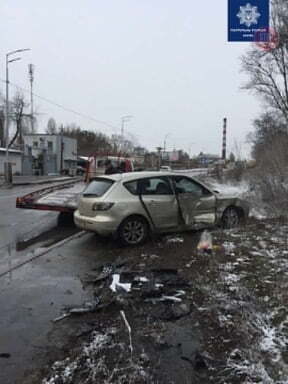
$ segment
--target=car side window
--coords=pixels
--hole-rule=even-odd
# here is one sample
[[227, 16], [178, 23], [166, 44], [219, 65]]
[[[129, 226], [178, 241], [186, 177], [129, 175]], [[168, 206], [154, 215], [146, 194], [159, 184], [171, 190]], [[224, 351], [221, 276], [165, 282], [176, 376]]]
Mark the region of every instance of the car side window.
[[199, 197], [202, 197], [203, 195], [207, 195], [208, 190], [207, 192], [201, 185], [197, 183], [193, 180], [186, 177], [177, 176], [174, 178], [176, 191], [179, 194], [185, 193], [189, 193]]
[[137, 189], [138, 191], [137, 184], [138, 186], [138, 181], [131, 181], [133, 182], [128, 182], [124, 184], [124, 185], [128, 191], [134, 195], [137, 195]]
[[133, 194], [150, 195], [172, 195], [173, 193], [171, 187], [167, 178], [162, 177], [157, 178], [153, 177], [154, 178], [149, 178], [141, 179], [134, 181], [128, 182], [124, 184], [128, 191]]

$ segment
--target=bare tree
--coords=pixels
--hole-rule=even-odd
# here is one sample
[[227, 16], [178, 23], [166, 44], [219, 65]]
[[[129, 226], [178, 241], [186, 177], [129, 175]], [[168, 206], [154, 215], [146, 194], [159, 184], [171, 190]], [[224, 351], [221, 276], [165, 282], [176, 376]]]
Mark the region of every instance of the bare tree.
[[242, 69], [248, 74], [250, 79], [244, 87], [244, 88], [252, 91], [263, 98], [268, 106], [273, 110], [282, 115], [288, 123], [288, 9], [287, 0], [272, 0], [272, 11], [271, 22], [274, 29], [277, 33], [279, 38], [279, 44], [274, 49], [266, 50], [262, 50], [255, 46], [255, 47], [242, 57]]
[[30, 105], [29, 104], [25, 102], [24, 94], [17, 92], [11, 104], [12, 108], [11, 109], [11, 120], [15, 122], [16, 126], [16, 131], [13, 137], [8, 146], [9, 148], [15, 143], [17, 138], [20, 145], [24, 144], [23, 143], [23, 131], [24, 125], [27, 132], [27, 130], [28, 125], [26, 121], [24, 124], [24, 120], [30, 119], [30, 115], [24, 113], [26, 108]]

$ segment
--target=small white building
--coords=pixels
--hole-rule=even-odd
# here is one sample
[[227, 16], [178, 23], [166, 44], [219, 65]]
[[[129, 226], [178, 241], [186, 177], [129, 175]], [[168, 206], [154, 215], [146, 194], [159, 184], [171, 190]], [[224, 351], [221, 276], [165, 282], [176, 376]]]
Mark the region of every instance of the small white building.
[[24, 141], [25, 153], [29, 150], [31, 150], [34, 161], [34, 169], [38, 167], [39, 174], [67, 173], [68, 174], [76, 174], [77, 164], [77, 140], [72, 138], [66, 137], [61, 135], [39, 134], [31, 134], [23, 136]]
[[[9, 150], [9, 162], [12, 163], [12, 173], [21, 175], [22, 173], [22, 152], [18, 150], [10, 149]], [[4, 175], [4, 165], [6, 161], [6, 148], [4, 148], [0, 147], [0, 175]]]

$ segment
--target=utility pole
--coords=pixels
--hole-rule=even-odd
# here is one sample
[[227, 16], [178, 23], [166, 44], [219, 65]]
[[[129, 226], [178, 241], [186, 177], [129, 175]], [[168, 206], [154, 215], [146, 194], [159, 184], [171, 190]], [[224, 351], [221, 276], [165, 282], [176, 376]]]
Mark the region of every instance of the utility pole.
[[166, 160], [166, 145], [167, 139], [170, 134], [171, 133], [167, 133], [165, 136], [163, 146], [163, 150], [164, 160]]
[[30, 84], [30, 109], [31, 127], [31, 132], [34, 133], [34, 112], [33, 95], [33, 90], [34, 72], [35, 67], [33, 64], [29, 64], [28, 67], [29, 76]]
[[123, 150], [124, 146], [124, 128], [125, 122], [131, 121], [129, 120], [134, 116], [130, 115], [126, 115], [121, 118], [121, 150]]
[[160, 147], [156, 147], [158, 154], [158, 168], [160, 171], [161, 163], [161, 150], [164, 148]]
[[226, 148], [227, 140], [226, 142], [227, 134], [227, 118], [224, 118], [223, 121], [223, 134], [222, 151], [222, 160], [226, 161]]
[[17, 53], [21, 53], [25, 51], [29, 51], [30, 49], [31, 48], [26, 48], [24, 49], [19, 49], [12, 51], [8, 52], [6, 55], [6, 92], [5, 115], [5, 124], [6, 122], [5, 131], [5, 144], [6, 148], [5, 163], [5, 182], [9, 185], [11, 185], [13, 181], [12, 169], [12, 165], [9, 161], [9, 122], [10, 118], [9, 113], [9, 64], [16, 61], [21, 60], [21, 57], [11, 58], [10, 60], [10, 56], [12, 56]]
[[63, 132], [63, 126], [61, 126], [60, 135], [60, 144], [61, 148], [60, 153], [60, 172], [62, 176], [63, 173], [63, 155], [64, 149]]

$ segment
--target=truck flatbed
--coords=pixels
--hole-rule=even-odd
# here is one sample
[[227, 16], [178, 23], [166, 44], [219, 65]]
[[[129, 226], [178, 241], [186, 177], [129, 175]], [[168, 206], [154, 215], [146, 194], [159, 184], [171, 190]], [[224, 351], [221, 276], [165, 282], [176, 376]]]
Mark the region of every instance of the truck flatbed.
[[34, 192], [28, 194], [21, 197], [16, 197], [16, 207], [23, 209], [29, 209], [42, 210], [71, 213], [76, 210], [79, 196], [84, 189], [86, 185], [84, 182], [77, 180], [78, 181], [74, 181], [66, 182], [60, 185], [56, 185], [40, 189]]

